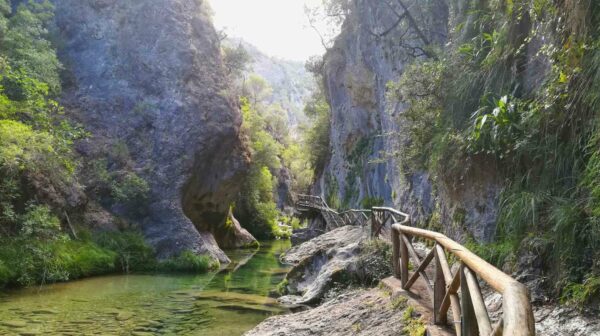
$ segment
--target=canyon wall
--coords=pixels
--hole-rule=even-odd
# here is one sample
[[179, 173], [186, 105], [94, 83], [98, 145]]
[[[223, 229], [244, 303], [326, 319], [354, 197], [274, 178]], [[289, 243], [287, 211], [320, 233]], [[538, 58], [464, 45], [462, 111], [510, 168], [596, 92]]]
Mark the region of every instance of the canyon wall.
[[[158, 0], [136, 1], [96, 0], [54, 0], [59, 38], [59, 55], [65, 67], [63, 103], [68, 113], [85, 126], [92, 136], [78, 145], [78, 150], [86, 160], [95, 160], [109, 148], [119, 148], [126, 153], [129, 168], [149, 183], [149, 194], [141, 215], [129, 216], [131, 221], [138, 225], [162, 258], [188, 249], [200, 253], [208, 253], [224, 262], [228, 257], [220, 250], [216, 236], [230, 244], [231, 236], [253, 241], [244, 231], [227, 234], [225, 226], [230, 204], [238, 190], [249, 160], [246, 148], [239, 134], [241, 119], [237, 101], [230, 94], [221, 57], [219, 38], [212, 24], [205, 0]], [[127, 217], [127, 212], [117, 205], [107, 210]], [[243, 230], [237, 225], [232, 230]]]

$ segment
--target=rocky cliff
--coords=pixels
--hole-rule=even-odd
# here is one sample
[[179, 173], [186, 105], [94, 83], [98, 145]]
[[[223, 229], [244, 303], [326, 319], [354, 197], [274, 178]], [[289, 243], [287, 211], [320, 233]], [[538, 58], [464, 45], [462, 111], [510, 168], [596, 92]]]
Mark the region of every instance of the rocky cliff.
[[[222, 63], [218, 37], [213, 27], [204, 0], [160, 0], [138, 1], [94, 0], [53, 0], [56, 7], [56, 22], [60, 38], [59, 55], [66, 68], [63, 102], [67, 110], [91, 132], [92, 137], [77, 147], [87, 160], [94, 160], [111, 148], [118, 148], [121, 156], [125, 155], [128, 167], [149, 183], [149, 193], [141, 215], [130, 217], [132, 221], [140, 225], [148, 240], [164, 258], [187, 248], [200, 253], [208, 253], [226, 262], [228, 258], [219, 248], [215, 239], [230, 240], [229, 235], [223, 234], [230, 203], [238, 189], [248, 161], [247, 152], [239, 134], [241, 118], [235, 99], [230, 97]], [[109, 210], [120, 215], [128, 215], [118, 204]]]
[[[324, 57], [324, 78], [326, 91], [331, 108], [331, 157], [318, 182], [317, 189], [332, 203], [344, 208], [361, 206], [362, 201], [372, 199], [410, 212], [417, 221], [431, 215], [435, 206], [435, 196], [428, 172], [423, 171], [408, 175], [403, 174], [401, 168], [403, 164], [402, 151], [404, 143], [409, 140], [402, 137], [403, 129], [397, 118], [406, 108], [406, 104], [389, 98], [387, 85], [391, 81], [398, 81], [406, 67], [415, 59], [401, 43], [409, 29], [404, 22], [399, 23], [397, 13], [403, 10], [396, 4], [392, 11], [385, 1], [359, 1], [350, 1], [350, 14], [345, 20], [342, 31]], [[431, 10], [424, 14], [428, 20], [428, 39], [439, 46], [445, 43], [448, 33], [448, 6], [440, 0], [431, 5]], [[486, 208], [470, 215], [470, 222], [490, 215], [494, 210]], [[412, 48], [424, 45], [422, 40], [412, 37], [408, 42]]]
[[[454, 28], [474, 19], [468, 15], [470, 6], [467, 1], [432, 1], [423, 4], [411, 1], [369, 1], [358, 0], [349, 2], [350, 7], [341, 32], [324, 58], [324, 78], [326, 91], [331, 108], [331, 156], [315, 187], [328, 201], [342, 208], [361, 207], [362, 203], [384, 203], [409, 212], [415, 223], [428, 224], [432, 219], [444, 225], [443, 229], [450, 236], [460, 239], [471, 236], [481, 242], [491, 241], [495, 234], [499, 197], [503, 186], [498, 182], [497, 169], [486, 162], [467, 172], [467, 161], [462, 168], [465, 173], [451, 183], [441, 183], [437, 172], [425, 168], [413, 169], [408, 147], [414, 141], [408, 133], [409, 126], [403, 116], [409, 105], [407, 101], [393, 96], [389, 83], [397, 83], [410, 65], [428, 59], [442, 57], [467, 39]], [[431, 119], [423, 128], [434, 127], [435, 120]], [[532, 62], [532, 67], [539, 66], [537, 62]]]

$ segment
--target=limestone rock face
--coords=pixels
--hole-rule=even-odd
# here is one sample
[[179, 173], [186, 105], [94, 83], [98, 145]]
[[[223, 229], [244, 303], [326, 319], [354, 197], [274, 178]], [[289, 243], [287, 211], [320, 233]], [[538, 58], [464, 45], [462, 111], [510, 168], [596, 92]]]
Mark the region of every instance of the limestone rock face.
[[156, 0], [134, 1], [99, 0], [52, 0], [56, 7], [56, 22], [60, 36], [59, 55], [66, 69], [63, 103], [69, 112], [92, 133], [92, 141], [107, 139], [125, 144], [131, 156], [135, 171], [151, 185], [147, 216], [137, 219], [149, 241], [163, 258], [188, 248], [199, 253], [208, 253], [226, 262], [227, 256], [220, 250], [214, 237], [224, 226], [230, 202], [237, 191], [248, 162], [247, 152], [239, 133], [241, 117], [237, 103], [230, 96], [221, 58], [218, 36], [212, 24], [203, 0]]
[[[435, 212], [444, 223], [453, 223], [457, 218], [461, 225], [445, 225], [444, 230], [449, 236], [459, 239], [467, 232], [480, 241], [487, 241], [494, 235], [497, 212], [497, 202], [501, 189], [494, 177], [493, 170], [466, 177], [477, 181], [458, 181], [459, 189], [447, 190], [442, 186], [434, 185], [428, 171], [419, 171], [405, 175], [400, 168], [408, 164], [403, 156], [408, 140], [400, 116], [406, 109], [406, 104], [390, 98], [387, 84], [400, 78], [408, 64], [414, 60], [412, 47], [423, 47], [423, 42], [415, 37], [407, 39], [405, 23], [392, 30], [398, 18], [386, 2], [375, 2], [367, 0], [351, 1], [352, 10], [333, 46], [324, 57], [324, 72], [326, 93], [332, 109], [330, 145], [331, 157], [314, 189], [314, 193], [326, 196], [336, 194], [342, 208], [361, 207], [361, 201], [370, 196], [378, 197], [386, 204], [411, 214], [414, 223], [427, 222]], [[432, 44], [443, 46], [447, 43], [449, 27], [454, 27], [449, 15], [450, 9], [447, 2], [439, 1], [425, 8], [427, 22], [419, 22]], [[411, 6], [411, 11], [417, 11], [420, 5]], [[404, 46], [398, 41], [405, 41], [411, 46]], [[396, 10], [402, 14], [401, 7]]]

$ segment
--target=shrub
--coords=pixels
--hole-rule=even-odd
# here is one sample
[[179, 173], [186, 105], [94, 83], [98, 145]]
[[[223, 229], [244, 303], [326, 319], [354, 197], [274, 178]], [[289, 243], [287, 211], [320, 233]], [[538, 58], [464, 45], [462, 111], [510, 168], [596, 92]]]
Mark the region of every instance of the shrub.
[[147, 199], [150, 188], [147, 182], [136, 174], [132, 172], [128, 172], [121, 178], [114, 181], [111, 186], [111, 194], [114, 199], [119, 202], [129, 204], [133, 206], [143, 204]]
[[129, 273], [135, 271], [144, 271], [153, 270], [156, 265], [156, 261], [153, 249], [145, 241], [141, 233], [130, 231], [124, 232], [107, 232], [96, 234], [93, 241], [103, 248], [112, 251], [116, 253], [117, 263], [123, 273]]
[[42, 205], [38, 205], [30, 204], [27, 208], [25, 214], [21, 216], [19, 221], [20, 225], [20, 235], [26, 237], [38, 239], [49, 239], [56, 238], [60, 233], [61, 228], [59, 219], [51, 213], [49, 207]]
[[562, 294], [561, 298], [561, 302], [566, 303], [570, 303], [578, 306], [582, 308], [596, 299], [600, 296], [600, 277], [596, 277], [590, 276], [583, 281], [583, 283], [571, 283], [566, 286]]

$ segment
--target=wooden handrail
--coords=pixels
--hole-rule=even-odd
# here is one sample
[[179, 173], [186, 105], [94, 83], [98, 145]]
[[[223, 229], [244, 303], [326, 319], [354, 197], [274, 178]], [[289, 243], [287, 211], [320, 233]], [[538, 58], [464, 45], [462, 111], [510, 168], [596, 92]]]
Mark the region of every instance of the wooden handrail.
[[[385, 229], [391, 231], [393, 272], [395, 277], [400, 279], [403, 289], [408, 290], [421, 277], [424, 281], [428, 292], [433, 299], [434, 323], [442, 325], [447, 324], [447, 312], [451, 309], [456, 334], [463, 336], [483, 335], [488, 336], [502, 335], [531, 336], [535, 335], [534, 321], [529, 293], [526, 287], [470, 251], [466, 248], [443, 234], [410, 226], [410, 215], [389, 207], [374, 207], [369, 210], [361, 209], [351, 209], [340, 213], [330, 208], [320, 196], [298, 195], [298, 206], [320, 210], [326, 222], [341, 223], [345, 225], [361, 225], [370, 220], [371, 224], [371, 238], [379, 238]], [[479, 284], [478, 277], [485, 282], [493, 289], [503, 296], [503, 316], [496, 324], [492, 325]], [[412, 245], [412, 240], [415, 237], [432, 241], [436, 244], [422, 261]], [[460, 262], [459, 268], [453, 275], [445, 253], [452, 253]], [[435, 273], [432, 283], [426, 269], [431, 262], [435, 262]], [[412, 257], [416, 270], [409, 276], [409, 261]], [[336, 228], [337, 223], [329, 228]]]
[[[403, 289], [408, 290], [419, 276], [423, 277], [430, 288], [431, 286], [424, 270], [427, 265], [432, 259], [436, 259], [433, 296], [435, 322], [439, 324], [445, 324], [447, 311], [452, 307], [456, 333], [463, 336], [480, 335], [500, 335], [530, 336], [535, 335], [533, 314], [528, 288], [470, 251], [466, 248], [443, 234], [395, 223], [392, 227], [392, 232], [394, 276], [401, 279]], [[477, 278], [477, 276], [502, 295], [503, 301], [503, 317], [496, 326], [492, 326], [486, 309]], [[411, 242], [412, 237], [417, 237], [435, 242], [435, 256], [431, 259], [430, 254], [422, 263], [415, 254]], [[456, 274], [452, 275], [445, 256], [446, 252], [454, 254], [460, 261], [462, 265], [460, 269]], [[408, 260], [411, 256], [418, 264], [415, 274], [409, 279], [408, 274]], [[458, 316], [462, 317], [460, 325], [455, 322]], [[458, 293], [459, 287], [461, 292], [461, 299], [459, 304]]]

